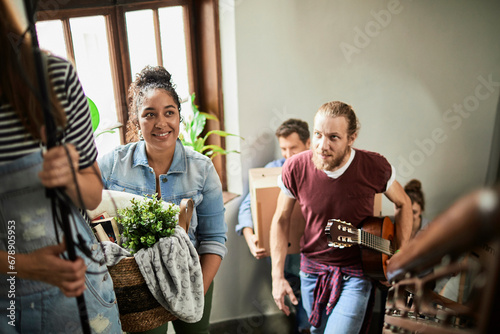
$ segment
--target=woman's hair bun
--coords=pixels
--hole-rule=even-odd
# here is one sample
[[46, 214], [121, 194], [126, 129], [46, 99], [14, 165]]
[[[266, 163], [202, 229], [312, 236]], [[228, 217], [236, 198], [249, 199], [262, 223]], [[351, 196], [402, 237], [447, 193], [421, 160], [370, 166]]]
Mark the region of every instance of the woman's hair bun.
[[158, 66], [155, 67], [148, 65], [139, 73], [138, 73], [136, 78], [137, 86], [144, 87], [150, 85], [159, 85], [161, 82], [163, 85], [172, 86], [171, 79], [171, 75], [164, 67]]
[[422, 191], [422, 185], [420, 181], [416, 179], [412, 179], [405, 185], [404, 189], [407, 194], [410, 198], [413, 204], [415, 202], [419, 204], [423, 212], [425, 209], [425, 202], [424, 195]]
[[411, 179], [404, 187], [405, 191], [421, 191], [422, 187], [422, 185], [420, 181], [415, 179]]

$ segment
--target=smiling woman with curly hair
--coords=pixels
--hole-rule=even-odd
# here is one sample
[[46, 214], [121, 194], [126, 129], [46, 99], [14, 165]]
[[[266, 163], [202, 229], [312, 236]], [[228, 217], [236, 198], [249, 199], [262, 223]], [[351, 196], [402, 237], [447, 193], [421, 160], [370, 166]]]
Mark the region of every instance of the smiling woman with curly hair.
[[[220, 179], [210, 159], [203, 155], [190, 149], [186, 149], [178, 138], [181, 120], [180, 109], [180, 100], [167, 70], [160, 66], [154, 67], [146, 66], [136, 77], [129, 90], [130, 120], [127, 126], [129, 143], [116, 149], [98, 160], [102, 175], [103, 184], [106, 189], [124, 191], [139, 195], [151, 195], [156, 193], [162, 200], [179, 205], [183, 198], [192, 198], [194, 202], [194, 209], [188, 234], [200, 257], [205, 295], [205, 310], [202, 318], [198, 323], [190, 324], [177, 320], [173, 322], [176, 333], [208, 333], [213, 286], [212, 282], [226, 253], [225, 241], [227, 228], [224, 219], [224, 209]], [[168, 325], [165, 324], [153, 332], [165, 333]]]

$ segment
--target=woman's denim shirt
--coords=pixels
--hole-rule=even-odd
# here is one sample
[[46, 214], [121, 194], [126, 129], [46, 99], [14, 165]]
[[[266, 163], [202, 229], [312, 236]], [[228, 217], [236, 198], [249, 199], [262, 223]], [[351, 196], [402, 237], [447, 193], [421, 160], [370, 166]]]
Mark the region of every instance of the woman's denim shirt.
[[[225, 246], [227, 226], [224, 220], [224, 207], [220, 180], [210, 159], [205, 156], [190, 149], [186, 149], [178, 139], [177, 141], [173, 161], [167, 174], [160, 175], [160, 182], [161, 196], [164, 201], [171, 202], [179, 205], [183, 198], [192, 198], [194, 202], [194, 208], [188, 235], [200, 255], [209, 253], [219, 255], [223, 258], [227, 251]], [[153, 168], [149, 166], [146, 153], [144, 140], [117, 147], [111, 152], [97, 159], [100, 168], [105, 189], [128, 192], [138, 195], [151, 195], [156, 193], [155, 174]]]

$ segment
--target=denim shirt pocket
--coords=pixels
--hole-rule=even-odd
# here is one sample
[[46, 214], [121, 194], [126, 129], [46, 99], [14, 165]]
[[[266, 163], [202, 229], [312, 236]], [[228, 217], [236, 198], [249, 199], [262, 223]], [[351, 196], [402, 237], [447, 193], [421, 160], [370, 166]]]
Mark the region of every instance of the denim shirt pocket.
[[126, 192], [134, 194], [146, 194], [151, 195], [155, 192], [144, 185], [138, 185], [124, 182], [119, 180], [114, 179], [110, 179], [108, 189], [111, 190], [115, 191]]

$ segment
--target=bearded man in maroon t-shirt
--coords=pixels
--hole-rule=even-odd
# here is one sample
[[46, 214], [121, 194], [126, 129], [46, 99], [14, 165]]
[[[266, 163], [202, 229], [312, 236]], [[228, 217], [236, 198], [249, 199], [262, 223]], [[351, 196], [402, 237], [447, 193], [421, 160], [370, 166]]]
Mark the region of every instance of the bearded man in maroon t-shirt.
[[400, 184], [395, 179], [395, 170], [383, 156], [377, 153], [352, 148], [359, 129], [359, 123], [351, 106], [338, 101], [323, 104], [315, 115], [312, 150], [300, 153], [285, 161], [279, 183], [281, 190], [271, 228], [271, 244], [273, 297], [279, 309], [288, 315], [290, 311], [283, 301], [286, 294], [294, 305], [297, 301], [290, 286], [284, 277], [283, 272], [287, 249], [290, 218], [295, 202], [298, 201], [306, 221], [306, 226], [301, 242], [301, 290], [303, 306], [308, 314], [312, 333], [359, 333], [365, 316], [372, 287], [370, 279], [363, 275], [359, 247], [339, 248], [328, 247], [328, 242], [324, 231], [328, 220], [334, 218], [349, 222], [358, 227], [365, 218], [373, 215], [374, 197], [376, 193], [384, 193], [397, 209], [395, 223], [396, 237], [395, 244], [398, 248], [409, 239], [412, 226], [412, 216], [411, 201]]

